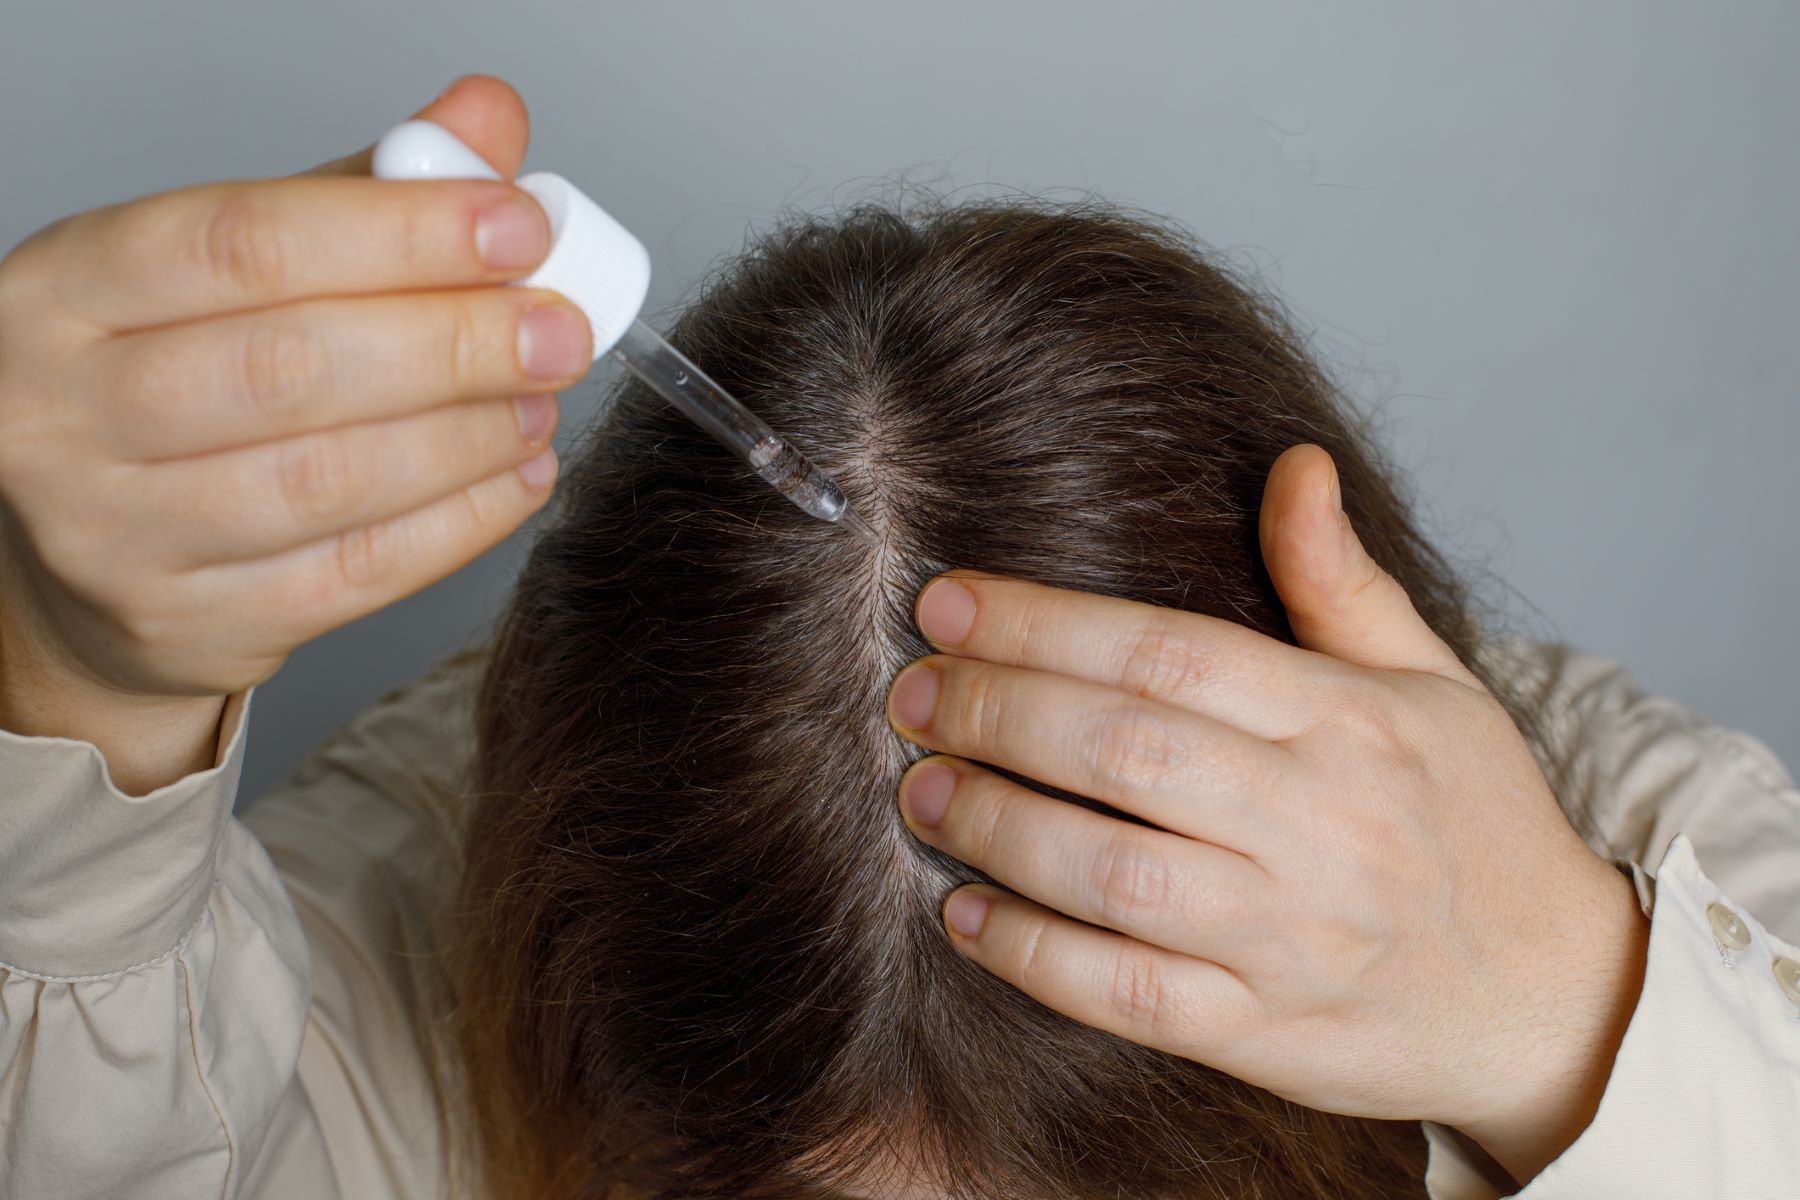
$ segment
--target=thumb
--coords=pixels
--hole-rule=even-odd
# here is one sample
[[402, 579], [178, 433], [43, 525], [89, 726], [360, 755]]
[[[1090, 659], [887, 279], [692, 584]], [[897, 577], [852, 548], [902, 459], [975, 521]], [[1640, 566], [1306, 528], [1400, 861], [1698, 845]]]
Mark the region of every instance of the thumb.
[[[524, 102], [515, 89], [502, 80], [490, 76], [472, 75], [458, 78], [439, 97], [413, 115], [411, 119], [428, 120], [444, 127], [490, 164], [505, 179], [513, 179], [523, 161], [529, 138], [529, 118]], [[370, 175], [374, 148], [373, 143], [354, 154], [322, 164], [301, 174], [308, 175]]]
[[1480, 688], [1480, 683], [1420, 617], [1403, 588], [1369, 556], [1342, 509], [1339, 479], [1330, 454], [1314, 444], [1290, 448], [1275, 461], [1266, 483], [1258, 528], [1265, 563], [1300, 645], [1355, 664], [1379, 669], [1428, 671]]

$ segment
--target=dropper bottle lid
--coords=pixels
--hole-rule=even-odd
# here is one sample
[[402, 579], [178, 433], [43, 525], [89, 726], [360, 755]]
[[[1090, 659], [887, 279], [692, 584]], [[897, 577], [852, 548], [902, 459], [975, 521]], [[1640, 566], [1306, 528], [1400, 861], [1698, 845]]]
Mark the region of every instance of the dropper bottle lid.
[[[843, 525], [872, 547], [881, 545], [878, 534], [850, 507], [839, 485], [699, 368], [636, 318], [649, 292], [650, 256], [637, 238], [566, 179], [547, 171], [520, 176], [514, 184], [538, 200], [548, 217], [554, 242], [544, 262], [519, 285], [560, 292], [583, 313], [592, 329], [594, 360], [610, 351], [634, 375], [738, 457], [796, 506], [820, 520]], [[375, 146], [373, 175], [389, 179], [502, 179], [488, 163], [441, 125], [414, 119], [392, 128]]]
[[[583, 312], [593, 330], [593, 359], [597, 360], [622, 340], [646, 302], [651, 275], [650, 258], [643, 244], [626, 228], [562, 176], [549, 172], [534, 172], [519, 177], [514, 184], [537, 199], [549, 219], [553, 243], [548, 256], [522, 285], [558, 291]], [[395, 127], [376, 144], [372, 173], [384, 179], [501, 179], [500, 175], [483, 159], [441, 125], [415, 119]]]

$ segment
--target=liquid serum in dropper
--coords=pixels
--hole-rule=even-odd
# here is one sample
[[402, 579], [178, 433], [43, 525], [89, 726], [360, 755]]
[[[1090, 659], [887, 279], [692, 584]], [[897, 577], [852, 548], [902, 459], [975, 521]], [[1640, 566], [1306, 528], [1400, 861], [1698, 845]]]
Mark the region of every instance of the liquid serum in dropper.
[[[727, 448], [800, 509], [821, 520], [843, 525], [872, 546], [880, 544], [876, 533], [848, 505], [840, 486], [638, 318], [649, 289], [650, 267], [647, 250], [628, 230], [561, 176], [545, 171], [520, 176], [514, 184], [537, 199], [549, 218], [553, 247], [540, 267], [518, 285], [557, 291], [571, 301], [591, 324], [595, 360], [609, 352], [646, 385]], [[376, 143], [373, 174], [384, 179], [501, 179], [489, 164], [442, 126], [414, 119], [394, 127]]]

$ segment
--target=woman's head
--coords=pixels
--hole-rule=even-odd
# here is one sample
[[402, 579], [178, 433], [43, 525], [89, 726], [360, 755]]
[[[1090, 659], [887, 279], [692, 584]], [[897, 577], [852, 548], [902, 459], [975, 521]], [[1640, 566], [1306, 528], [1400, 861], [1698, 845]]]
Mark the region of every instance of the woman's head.
[[469, 835], [461, 1035], [494, 1182], [672, 1197], [898, 1194], [1012, 1197], [1270, 1197], [1419, 1194], [1424, 1142], [1418, 1128], [1318, 1114], [1202, 1067], [1082, 1027], [1043, 1008], [959, 957], [939, 926], [942, 894], [978, 874], [912, 839], [895, 804], [897, 780], [916, 754], [884, 721], [885, 688], [900, 665], [927, 651], [910, 623], [914, 593], [938, 569], [962, 566], [1206, 613], [1292, 640], [1257, 553], [1257, 507], [1267, 469], [1288, 446], [1313, 441], [1337, 459], [1345, 506], [1373, 556], [1406, 586], [1426, 620], [1469, 660], [1473, 637], [1455, 581], [1414, 529], [1380, 463], [1278, 311], [1173, 232], [1091, 206], [981, 205], [905, 215], [875, 208], [779, 228], [724, 272], [672, 331], [673, 341], [836, 478], [884, 539], [878, 550], [800, 513], [642, 388], [626, 386], [564, 478], [501, 630], [481, 696], [477, 785], [484, 797]]

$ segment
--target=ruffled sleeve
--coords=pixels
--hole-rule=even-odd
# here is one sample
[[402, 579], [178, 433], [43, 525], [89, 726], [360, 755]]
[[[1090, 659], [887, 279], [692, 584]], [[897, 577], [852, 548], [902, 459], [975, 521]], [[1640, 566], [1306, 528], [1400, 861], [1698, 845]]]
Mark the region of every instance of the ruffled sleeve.
[[[257, 1164], [281, 1159], [285, 1145], [317, 1143], [316, 1123], [293, 1075], [309, 1007], [309, 951], [277, 872], [260, 844], [231, 815], [244, 752], [250, 693], [227, 700], [213, 766], [141, 797], [128, 797], [113, 785], [99, 750], [88, 742], [0, 733], [0, 1195], [11, 1197], [238, 1197]], [[288, 1184], [327, 1199], [337, 1194], [331, 1175], [316, 1158], [288, 1173]]]

